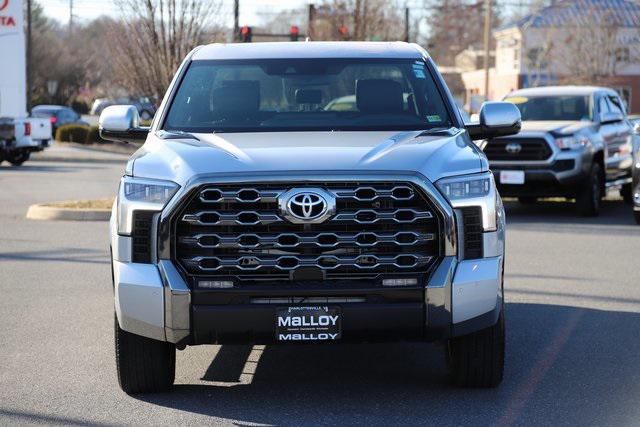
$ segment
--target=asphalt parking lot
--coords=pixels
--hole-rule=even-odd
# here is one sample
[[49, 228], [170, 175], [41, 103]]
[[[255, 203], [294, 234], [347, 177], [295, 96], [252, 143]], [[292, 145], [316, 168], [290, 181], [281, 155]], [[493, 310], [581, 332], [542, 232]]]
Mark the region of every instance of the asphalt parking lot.
[[115, 373], [113, 341], [113, 303], [109, 269], [107, 223], [31, 221], [24, 217], [29, 204], [46, 201], [113, 196], [123, 169], [123, 156], [86, 152], [72, 160], [51, 156], [50, 160], [30, 161], [19, 168], [0, 166], [0, 398], [0, 424], [128, 424], [145, 425], [223, 423], [244, 425], [299, 424], [566, 425], [637, 425], [640, 421], [640, 227], [633, 224], [630, 208], [616, 200], [606, 201], [602, 215], [592, 220], [576, 217], [571, 204], [548, 203], [531, 207], [507, 203], [508, 241], [506, 280], [507, 322], [507, 358], [504, 384], [496, 390], [460, 390], [447, 385], [442, 348], [426, 344], [359, 345], [274, 347], [202, 346], [178, 352], [176, 386], [171, 394], [130, 397], [119, 390]]

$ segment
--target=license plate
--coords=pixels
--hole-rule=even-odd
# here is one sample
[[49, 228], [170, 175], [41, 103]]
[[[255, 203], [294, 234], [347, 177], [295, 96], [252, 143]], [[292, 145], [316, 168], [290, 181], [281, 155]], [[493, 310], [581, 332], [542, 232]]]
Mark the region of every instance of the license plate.
[[500, 171], [500, 183], [503, 184], [520, 184], [520, 185], [525, 183], [525, 175], [524, 171], [508, 170]]
[[279, 341], [329, 341], [341, 339], [341, 311], [339, 307], [317, 306], [295, 306], [295, 307], [278, 308], [276, 318], [276, 339]]

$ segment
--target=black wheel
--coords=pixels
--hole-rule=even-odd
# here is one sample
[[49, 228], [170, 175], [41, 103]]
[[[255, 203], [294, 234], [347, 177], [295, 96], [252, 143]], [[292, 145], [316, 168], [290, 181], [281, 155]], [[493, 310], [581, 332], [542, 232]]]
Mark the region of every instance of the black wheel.
[[602, 169], [598, 163], [594, 163], [588, 177], [582, 185], [576, 197], [577, 211], [583, 216], [597, 216], [599, 213], [602, 196]]
[[528, 196], [521, 196], [523, 197], [518, 197], [518, 199], [519, 203], [524, 204], [534, 204], [537, 202], [537, 198], [536, 197]]
[[636, 224], [640, 225], [640, 211], [634, 211], [634, 217]]
[[502, 381], [503, 377], [505, 350], [505, 326], [503, 309], [496, 325], [465, 336], [457, 337], [448, 341], [446, 349], [452, 383], [459, 387], [482, 388], [490, 388], [498, 386]]
[[148, 393], [168, 391], [172, 388], [175, 377], [175, 359], [176, 349], [174, 344], [151, 339], [130, 333], [123, 330], [119, 327], [117, 319], [115, 319], [115, 348], [117, 372], [120, 387], [126, 394]]
[[631, 205], [633, 204], [633, 188], [631, 183], [628, 183], [623, 185], [620, 190], [620, 194], [626, 204]]
[[30, 158], [30, 152], [26, 151], [20, 151], [16, 153], [11, 153], [6, 156], [6, 160], [10, 162], [11, 164], [15, 166], [19, 166], [21, 165]]

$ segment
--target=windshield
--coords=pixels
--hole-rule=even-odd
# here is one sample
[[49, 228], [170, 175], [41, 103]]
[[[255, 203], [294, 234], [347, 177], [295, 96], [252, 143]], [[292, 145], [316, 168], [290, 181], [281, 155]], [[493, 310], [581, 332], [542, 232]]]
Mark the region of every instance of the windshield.
[[505, 98], [505, 101], [515, 104], [520, 111], [521, 115], [523, 121], [572, 121], [591, 120], [592, 115], [588, 96], [544, 96], [528, 97], [515, 95]]
[[267, 60], [217, 61], [196, 61], [192, 63], [182, 81], [170, 107], [164, 126], [165, 130], [206, 133], [219, 132], [334, 130], [390, 130], [423, 129], [452, 126], [445, 104], [425, 64], [418, 60], [334, 59], [273, 59]]

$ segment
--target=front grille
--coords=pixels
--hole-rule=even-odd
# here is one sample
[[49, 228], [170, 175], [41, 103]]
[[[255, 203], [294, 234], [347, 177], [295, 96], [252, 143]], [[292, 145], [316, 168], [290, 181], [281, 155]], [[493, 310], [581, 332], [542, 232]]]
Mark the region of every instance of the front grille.
[[527, 170], [539, 171], [550, 170], [558, 172], [566, 171], [571, 170], [575, 168], [575, 160], [571, 159], [561, 159], [554, 162], [548, 165], [524, 164], [508, 164], [500, 165], [494, 169], [501, 170], [522, 170], [529, 171]]
[[[303, 277], [333, 279], [376, 277], [381, 274], [426, 273], [436, 261], [440, 253], [439, 220], [432, 202], [412, 183], [363, 182], [263, 184], [247, 185], [210, 185], [202, 187], [191, 196], [174, 218], [173, 257], [189, 276], [206, 277], [229, 277], [240, 280], [299, 280]], [[321, 187], [336, 197], [336, 213], [325, 221], [317, 224], [295, 224], [284, 218], [278, 204], [278, 197], [291, 188]]]
[[[489, 160], [500, 161], [543, 161], [548, 159], [552, 155], [552, 151], [545, 139], [541, 138], [498, 138], [489, 140], [483, 150]], [[519, 151], [517, 146], [509, 144], [519, 144]]]

